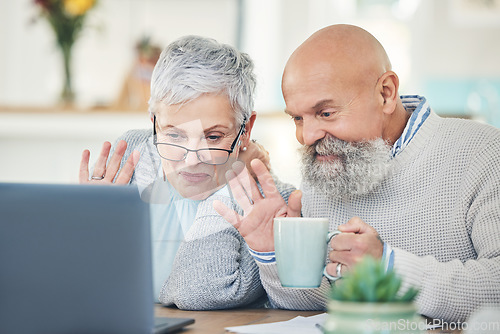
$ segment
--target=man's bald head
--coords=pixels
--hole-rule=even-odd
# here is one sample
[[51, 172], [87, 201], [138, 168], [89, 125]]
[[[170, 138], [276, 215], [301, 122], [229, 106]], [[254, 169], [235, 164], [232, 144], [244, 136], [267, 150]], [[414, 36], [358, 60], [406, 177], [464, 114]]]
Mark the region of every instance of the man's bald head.
[[283, 84], [286, 84], [287, 75], [296, 71], [313, 70], [319, 67], [328, 67], [336, 73], [346, 75], [345, 79], [361, 80], [359, 83], [368, 80], [373, 81], [391, 69], [391, 63], [383, 47], [375, 37], [365, 30], [359, 27], [351, 25], [340, 24], [326, 27], [316, 32], [306, 40], [303, 44], [299, 46], [291, 56], [286, 64], [283, 76]]
[[296, 137], [302, 144], [310, 145], [328, 135], [350, 142], [356, 142], [381, 138], [391, 144], [401, 135], [409, 115], [405, 110], [399, 97], [399, 79], [391, 69], [391, 64], [383, 47], [375, 37], [360, 27], [342, 24], [329, 26], [316, 32], [297, 48], [286, 64], [282, 80], [282, 90], [287, 112], [296, 122]]

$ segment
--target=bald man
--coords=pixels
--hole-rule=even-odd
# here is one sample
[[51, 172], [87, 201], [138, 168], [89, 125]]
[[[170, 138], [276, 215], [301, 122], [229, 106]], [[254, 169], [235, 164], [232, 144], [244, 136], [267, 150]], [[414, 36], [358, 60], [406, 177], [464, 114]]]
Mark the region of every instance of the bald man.
[[[287, 112], [295, 122], [297, 139], [302, 145], [303, 183], [300, 191], [293, 192], [287, 204], [280, 197], [262, 163], [253, 160], [252, 165], [263, 187], [264, 196], [257, 192], [244, 171], [230, 181], [233, 193], [244, 210], [244, 216], [238, 217], [221, 205], [215, 205], [217, 210], [241, 232], [258, 263], [262, 282], [274, 307], [289, 309], [324, 309], [326, 293], [332, 284], [325, 277], [319, 289], [291, 289], [281, 287], [273, 254], [272, 218], [279, 216], [329, 217], [331, 230], [339, 228], [343, 233], [334, 238], [329, 254], [328, 273], [333, 276], [345, 273], [365, 255], [370, 255], [384, 262], [387, 268], [394, 268], [403, 279], [403, 289], [413, 286], [421, 290], [416, 302], [422, 315], [447, 321], [463, 321], [480, 305], [500, 302], [500, 131], [492, 127], [465, 120], [440, 118], [430, 108], [425, 98], [420, 96], [398, 96], [399, 81], [381, 44], [369, 33], [358, 27], [347, 25], [333, 25], [316, 32], [293, 53], [286, 65], [282, 80], [282, 89]], [[244, 194], [253, 194], [250, 201]]]

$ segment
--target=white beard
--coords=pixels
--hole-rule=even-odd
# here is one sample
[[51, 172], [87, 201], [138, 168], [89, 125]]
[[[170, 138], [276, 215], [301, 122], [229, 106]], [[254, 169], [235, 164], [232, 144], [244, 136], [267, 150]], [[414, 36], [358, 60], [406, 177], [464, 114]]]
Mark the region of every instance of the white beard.
[[[300, 149], [302, 157], [302, 173], [304, 181], [308, 182], [311, 186], [331, 198], [347, 197], [363, 195], [374, 191], [382, 182], [389, 173], [391, 156], [391, 146], [380, 138], [370, 141], [350, 143], [330, 136], [323, 139], [310, 146], [305, 146]], [[317, 155], [330, 155], [338, 157], [330, 161], [323, 161], [315, 159]]]

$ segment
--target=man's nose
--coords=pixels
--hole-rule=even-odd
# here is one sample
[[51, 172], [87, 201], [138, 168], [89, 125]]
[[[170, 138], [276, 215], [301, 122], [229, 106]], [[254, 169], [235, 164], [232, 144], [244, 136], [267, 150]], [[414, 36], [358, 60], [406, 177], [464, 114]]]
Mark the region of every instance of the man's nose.
[[326, 131], [322, 127], [319, 121], [315, 118], [313, 119], [303, 120], [302, 131], [302, 136], [303, 144], [309, 146], [313, 144], [319, 140], [325, 137]]

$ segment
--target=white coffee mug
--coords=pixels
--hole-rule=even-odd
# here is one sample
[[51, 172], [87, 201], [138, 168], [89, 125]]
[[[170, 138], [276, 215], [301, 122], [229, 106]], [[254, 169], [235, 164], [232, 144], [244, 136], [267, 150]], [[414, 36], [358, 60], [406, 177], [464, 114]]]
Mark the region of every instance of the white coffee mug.
[[274, 218], [274, 239], [276, 260], [279, 278], [283, 287], [300, 288], [316, 288], [320, 286], [323, 275], [331, 280], [335, 280], [339, 278], [327, 274], [325, 265], [327, 253], [327, 245], [333, 237], [341, 233], [337, 230], [329, 232], [329, 220], [325, 218], [289, 217]]

